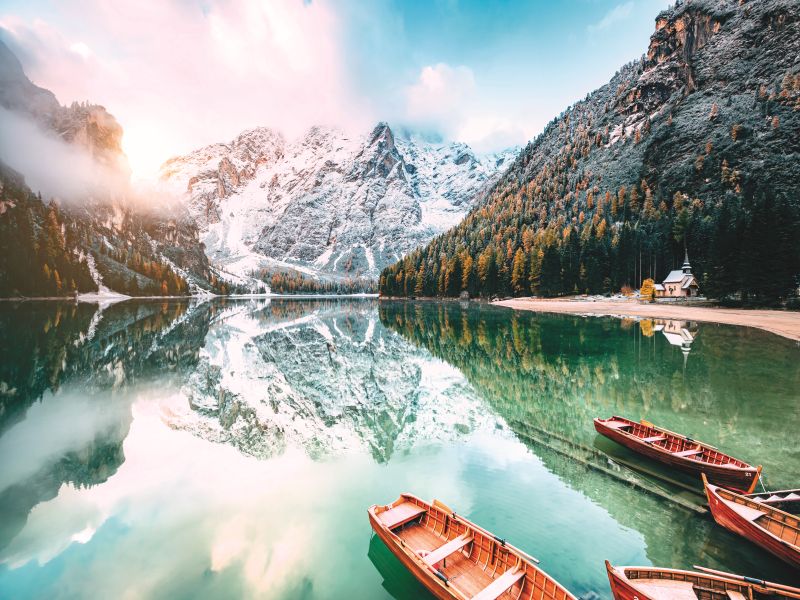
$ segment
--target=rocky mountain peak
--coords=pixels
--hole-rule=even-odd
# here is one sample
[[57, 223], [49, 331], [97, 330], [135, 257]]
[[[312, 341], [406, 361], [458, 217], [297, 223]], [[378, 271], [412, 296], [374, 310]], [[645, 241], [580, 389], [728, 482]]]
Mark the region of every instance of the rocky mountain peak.
[[[775, 253], [790, 256], [797, 248], [786, 241], [797, 237], [796, 217], [776, 217], [777, 206], [788, 215], [797, 214], [798, 135], [800, 120], [800, 4], [795, 0], [687, 0], [659, 14], [646, 55], [622, 67], [609, 82], [555, 117], [538, 137], [531, 141], [487, 195], [487, 199], [458, 226], [384, 272], [382, 291], [388, 295], [418, 293], [417, 277], [424, 274], [423, 294], [458, 295], [461, 286], [444, 287], [444, 281], [467, 281], [470, 295], [478, 291], [487, 295], [540, 293], [550, 295], [606, 291], [642, 282], [641, 248], [646, 248], [651, 273], [658, 279], [666, 268], [683, 260], [683, 246], [671, 232], [677, 217], [691, 222], [684, 231], [684, 239], [705, 287], [719, 294], [766, 294], [743, 274], [767, 244], [774, 241]], [[760, 267], [757, 275], [776, 282], [773, 299], [796, 288], [796, 271], [789, 260], [762, 262], [778, 273], [769, 274]], [[479, 258], [496, 263], [495, 269], [506, 278], [463, 278], [460, 246], [469, 248], [473, 266]], [[532, 282], [515, 288], [511, 282], [516, 254], [527, 256]], [[760, 234], [757, 224], [767, 222], [784, 237]], [[729, 237], [735, 226], [753, 234]]]
[[234, 144], [216, 144], [170, 160], [162, 168], [161, 175], [166, 184], [185, 194], [187, 205], [199, 223], [211, 260], [238, 277], [261, 269], [298, 270], [311, 276], [342, 277], [376, 276], [380, 269], [459, 220], [480, 190], [495, 178], [511, 153], [489, 157], [478, 157], [464, 144], [435, 144], [396, 137], [388, 123], [380, 123], [362, 135], [350, 135], [335, 129], [315, 126], [294, 142], [275, 144], [274, 152], [261, 162], [237, 153]]
[[697, 88], [693, 70], [693, 61], [695, 56], [721, 28], [724, 22], [732, 16], [732, 9], [723, 2], [710, 3], [703, 0], [693, 2], [689, 1], [677, 6], [670, 11], [664, 11], [657, 17], [655, 31], [652, 36], [646, 56], [646, 68], [653, 68], [659, 65], [666, 64], [676, 77], [676, 81], [685, 84], [687, 93]]
[[55, 133], [66, 141], [86, 149], [100, 164], [111, 169], [126, 179], [130, 176], [130, 169], [121, 145], [123, 132], [122, 127], [104, 107], [86, 102], [74, 102], [69, 106], [61, 106], [53, 93], [32, 83], [25, 73], [19, 60], [4, 43], [0, 40], [0, 106], [33, 120], [44, 131]]
[[9, 110], [20, 111], [30, 114], [35, 117], [49, 119], [61, 108], [54, 94], [48, 90], [37, 86], [28, 79], [19, 60], [4, 43], [0, 40], [0, 104]]
[[389, 125], [384, 122], [379, 122], [369, 136], [369, 141], [363, 150], [364, 167], [360, 174], [363, 177], [375, 176], [383, 178], [396, 177], [405, 183], [405, 166], [403, 158], [395, 144], [395, 137]]

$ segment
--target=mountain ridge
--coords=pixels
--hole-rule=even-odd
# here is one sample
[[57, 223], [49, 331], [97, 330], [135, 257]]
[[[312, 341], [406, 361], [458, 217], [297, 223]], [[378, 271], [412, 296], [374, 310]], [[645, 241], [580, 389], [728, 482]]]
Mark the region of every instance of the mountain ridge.
[[800, 233], [800, 218], [794, 183], [800, 173], [800, 63], [800, 6], [784, 0], [750, 2], [691, 0], [660, 13], [645, 56], [622, 67], [611, 80], [557, 116], [529, 143], [482, 201], [457, 226], [381, 274], [381, 292], [385, 295], [506, 295], [598, 293], [638, 286], [645, 277], [659, 278], [688, 251], [702, 288], [711, 296], [770, 303], [786, 298], [796, 288], [800, 262], [795, 241]]
[[[86, 102], [62, 106], [53, 93], [30, 82], [16, 56], [0, 41], [0, 115], [4, 129], [25, 133], [0, 159], [0, 297], [43, 297], [114, 292], [131, 295], [182, 295], [226, 290], [209, 266], [197, 235], [197, 227], [179, 207], [166, 208], [136, 199], [130, 184], [130, 167], [121, 146], [123, 128], [104, 107]], [[33, 191], [21, 171], [57, 174], [47, 180], [65, 193]], [[23, 161], [14, 149], [26, 144], [33, 149]]]
[[289, 142], [279, 133], [267, 127], [250, 128], [226, 144], [212, 144], [164, 162], [159, 177], [171, 191], [184, 194], [187, 205], [203, 230], [203, 239], [212, 262], [240, 278], [262, 269], [295, 270], [313, 277], [376, 277], [381, 268], [456, 222], [484, 186], [496, 177], [511, 155], [510, 151], [487, 157], [477, 156], [465, 143], [437, 144], [396, 137], [388, 124], [382, 121], [368, 132], [351, 136], [335, 128], [313, 127], [297, 139]]

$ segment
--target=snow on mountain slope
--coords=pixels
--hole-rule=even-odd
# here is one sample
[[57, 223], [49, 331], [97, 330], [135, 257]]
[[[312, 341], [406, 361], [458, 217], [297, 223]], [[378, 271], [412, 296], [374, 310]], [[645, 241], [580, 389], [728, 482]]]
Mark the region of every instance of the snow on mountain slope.
[[499, 422], [459, 371], [406, 341], [401, 335], [386, 328], [378, 318], [374, 300], [346, 303], [323, 301], [276, 303], [268, 300], [229, 304], [219, 311], [210, 325], [196, 365], [182, 389], [188, 400], [186, 407], [173, 406], [164, 418], [172, 428], [189, 431], [205, 439], [233, 445], [245, 453], [262, 459], [279, 455], [291, 448], [300, 448], [315, 458], [334, 456], [347, 451], [366, 450], [380, 463], [413, 446], [444, 440], [463, 439], [480, 430], [495, 431]]
[[458, 222], [487, 185], [493, 182], [514, 155], [513, 150], [490, 156], [478, 156], [465, 144], [436, 145], [413, 139], [396, 139], [388, 124], [381, 123], [365, 136], [349, 136], [335, 129], [315, 127], [290, 144], [280, 134], [264, 127], [246, 131], [229, 144], [215, 144], [167, 161], [161, 169], [161, 179], [170, 189], [184, 194], [188, 207], [200, 226], [207, 253], [213, 264], [241, 277], [261, 267], [292, 268], [306, 273], [339, 276], [377, 276], [382, 268]]

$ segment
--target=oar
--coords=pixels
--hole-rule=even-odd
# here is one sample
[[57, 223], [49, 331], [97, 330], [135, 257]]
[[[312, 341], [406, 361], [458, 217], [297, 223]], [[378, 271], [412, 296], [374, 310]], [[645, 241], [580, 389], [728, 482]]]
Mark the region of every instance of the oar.
[[738, 575], [700, 566], [694, 565], [694, 568], [700, 571], [719, 576], [765, 587], [769, 587], [794, 594], [798, 594], [799, 595], [794, 597], [800, 597], [800, 589], [775, 583], [757, 579]]

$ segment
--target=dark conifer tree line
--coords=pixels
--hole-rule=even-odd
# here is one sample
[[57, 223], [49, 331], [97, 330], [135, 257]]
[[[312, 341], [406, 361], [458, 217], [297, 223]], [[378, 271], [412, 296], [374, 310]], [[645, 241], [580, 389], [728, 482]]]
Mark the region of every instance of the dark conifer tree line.
[[[731, 2], [683, 3], [661, 13], [646, 56], [623, 67], [609, 82], [553, 119], [457, 226], [382, 271], [379, 292], [385, 296], [459, 296], [463, 291], [474, 297], [613, 293], [627, 286], [636, 290], [647, 277], [660, 283], [670, 270], [680, 267], [687, 249], [702, 295], [725, 301], [770, 305], [797, 300], [800, 269], [800, 77], [795, 60], [800, 48], [800, 5], [764, 2], [743, 4]], [[690, 25], [704, 36], [689, 48], [679, 32]], [[784, 10], [780, 27], [773, 16]], [[759, 51], [750, 50], [755, 38]]]
[[272, 293], [283, 294], [354, 294], [377, 293], [377, 282], [369, 278], [359, 277], [336, 280], [326, 279], [318, 279], [307, 276], [300, 272], [272, 271], [268, 269], [262, 269], [257, 274], [258, 278], [268, 284]]
[[77, 222], [63, 216], [55, 204], [44, 205], [39, 196], [33, 196], [25, 186], [14, 185], [10, 180], [2, 180], [0, 194], [0, 297], [17, 296], [65, 296], [77, 293], [96, 291], [97, 286], [91, 275], [86, 256], [80, 247], [87, 233]]

